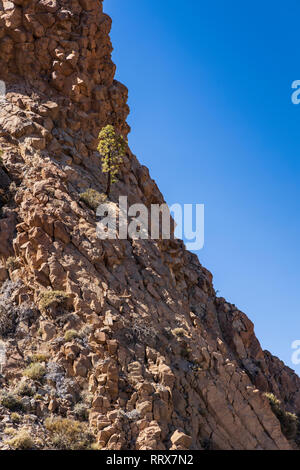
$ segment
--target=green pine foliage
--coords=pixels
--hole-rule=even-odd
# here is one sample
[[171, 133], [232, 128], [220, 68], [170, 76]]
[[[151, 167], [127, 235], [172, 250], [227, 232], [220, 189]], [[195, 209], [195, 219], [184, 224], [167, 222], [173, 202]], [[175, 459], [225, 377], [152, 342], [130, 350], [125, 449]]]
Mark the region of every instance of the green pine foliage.
[[121, 135], [116, 133], [115, 129], [112, 125], [108, 125], [102, 129], [99, 135], [99, 141], [98, 150], [102, 157], [102, 169], [103, 173], [107, 173], [108, 177], [107, 182], [106, 195], [109, 196], [112, 184], [118, 180], [117, 175], [125, 157], [127, 148], [127, 142], [125, 138]]

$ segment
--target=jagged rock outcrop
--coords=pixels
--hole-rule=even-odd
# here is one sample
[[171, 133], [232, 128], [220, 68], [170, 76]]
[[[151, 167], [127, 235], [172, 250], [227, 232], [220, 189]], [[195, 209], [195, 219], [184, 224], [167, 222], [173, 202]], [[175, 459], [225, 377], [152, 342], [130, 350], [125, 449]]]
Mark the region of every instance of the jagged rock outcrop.
[[[0, 409], [0, 446], [7, 449], [7, 423], [18, 429], [25, 426], [35, 438], [35, 447], [51, 447], [44, 420], [51, 415], [73, 418], [78, 415], [78, 404], [89, 409], [89, 424], [100, 449], [291, 449], [296, 445], [283, 435], [279, 421], [272, 411], [264, 392], [273, 392], [291, 412], [300, 413], [300, 379], [278, 359], [261, 349], [249, 319], [233, 305], [216, 296], [211, 275], [199, 262], [197, 256], [186, 251], [183, 242], [176, 240], [118, 240], [102, 241], [96, 236], [96, 215], [80, 198], [80, 194], [90, 187], [102, 193], [106, 185], [96, 144], [99, 130], [109, 123], [125, 136], [130, 132], [126, 120], [128, 114], [127, 89], [114, 79], [115, 67], [111, 60], [110, 18], [103, 13], [101, 0], [16, 0], [0, 2], [0, 79], [6, 82], [6, 103], [0, 103], [0, 148], [3, 152], [0, 173], [1, 199], [0, 238], [0, 331], [7, 361], [2, 371], [2, 389], [11, 394], [17, 388], [32, 355], [39, 356], [39, 365], [45, 368], [41, 377], [32, 376], [27, 381], [33, 392], [21, 398], [19, 422], [13, 422], [11, 414], [3, 403]], [[148, 171], [129, 150], [118, 182], [113, 188], [111, 200], [115, 202], [119, 194], [127, 195], [129, 204], [141, 202], [147, 205], [165, 202]]]

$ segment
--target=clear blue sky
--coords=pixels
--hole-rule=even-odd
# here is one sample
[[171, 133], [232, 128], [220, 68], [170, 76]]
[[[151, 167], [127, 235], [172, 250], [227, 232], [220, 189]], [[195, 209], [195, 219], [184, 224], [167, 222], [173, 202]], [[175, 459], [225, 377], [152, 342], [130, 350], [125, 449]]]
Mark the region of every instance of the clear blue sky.
[[198, 253], [201, 263], [213, 272], [215, 289], [246, 313], [255, 324], [256, 333], [263, 347], [282, 359], [300, 374], [300, 366], [291, 365], [291, 342], [300, 338], [299, 306], [300, 216], [300, 107], [291, 103], [291, 83], [300, 78], [299, 20], [300, 6], [298, 1], [266, 2], [255, 0], [249, 3], [229, 0], [202, 1], [184, 0], [104, 0], [104, 10], [113, 17], [112, 39], [114, 47], [113, 59], [117, 65], [117, 78], [129, 87], [130, 122], [131, 127], [130, 146], [141, 162], [149, 167], [152, 177], [156, 180], [168, 203], [204, 203], [206, 208], [206, 240], [204, 249]]

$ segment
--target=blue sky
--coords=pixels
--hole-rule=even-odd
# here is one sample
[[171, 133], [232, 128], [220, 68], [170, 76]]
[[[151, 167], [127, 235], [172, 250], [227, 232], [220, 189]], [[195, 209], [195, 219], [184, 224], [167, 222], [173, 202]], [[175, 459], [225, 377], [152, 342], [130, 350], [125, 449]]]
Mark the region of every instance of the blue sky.
[[300, 4], [296, 1], [278, 2], [263, 2], [256, 0], [247, 5], [241, 1], [151, 0], [105, 0], [104, 9], [113, 19], [112, 38], [114, 49], [113, 58], [117, 66], [117, 78], [129, 87], [130, 123], [132, 130], [129, 140], [132, 150], [143, 164], [147, 165], [169, 204], [178, 203], [205, 203], [205, 248], [198, 253], [200, 262], [214, 273], [214, 284], [219, 293], [244, 311], [255, 324], [255, 331], [263, 347], [282, 359], [300, 374], [300, 367], [291, 363], [291, 343], [300, 338], [299, 306], [300, 226], [299, 216], [300, 210], [300, 106], [291, 104], [292, 82], [300, 78], [299, 27]]

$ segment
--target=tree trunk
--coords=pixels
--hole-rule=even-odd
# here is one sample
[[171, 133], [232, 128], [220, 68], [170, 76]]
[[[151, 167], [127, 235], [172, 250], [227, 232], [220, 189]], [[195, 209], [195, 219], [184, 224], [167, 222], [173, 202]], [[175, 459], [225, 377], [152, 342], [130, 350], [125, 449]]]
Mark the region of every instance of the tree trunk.
[[106, 195], [109, 196], [111, 187], [111, 174], [112, 173], [108, 172], [108, 179], [107, 184]]

